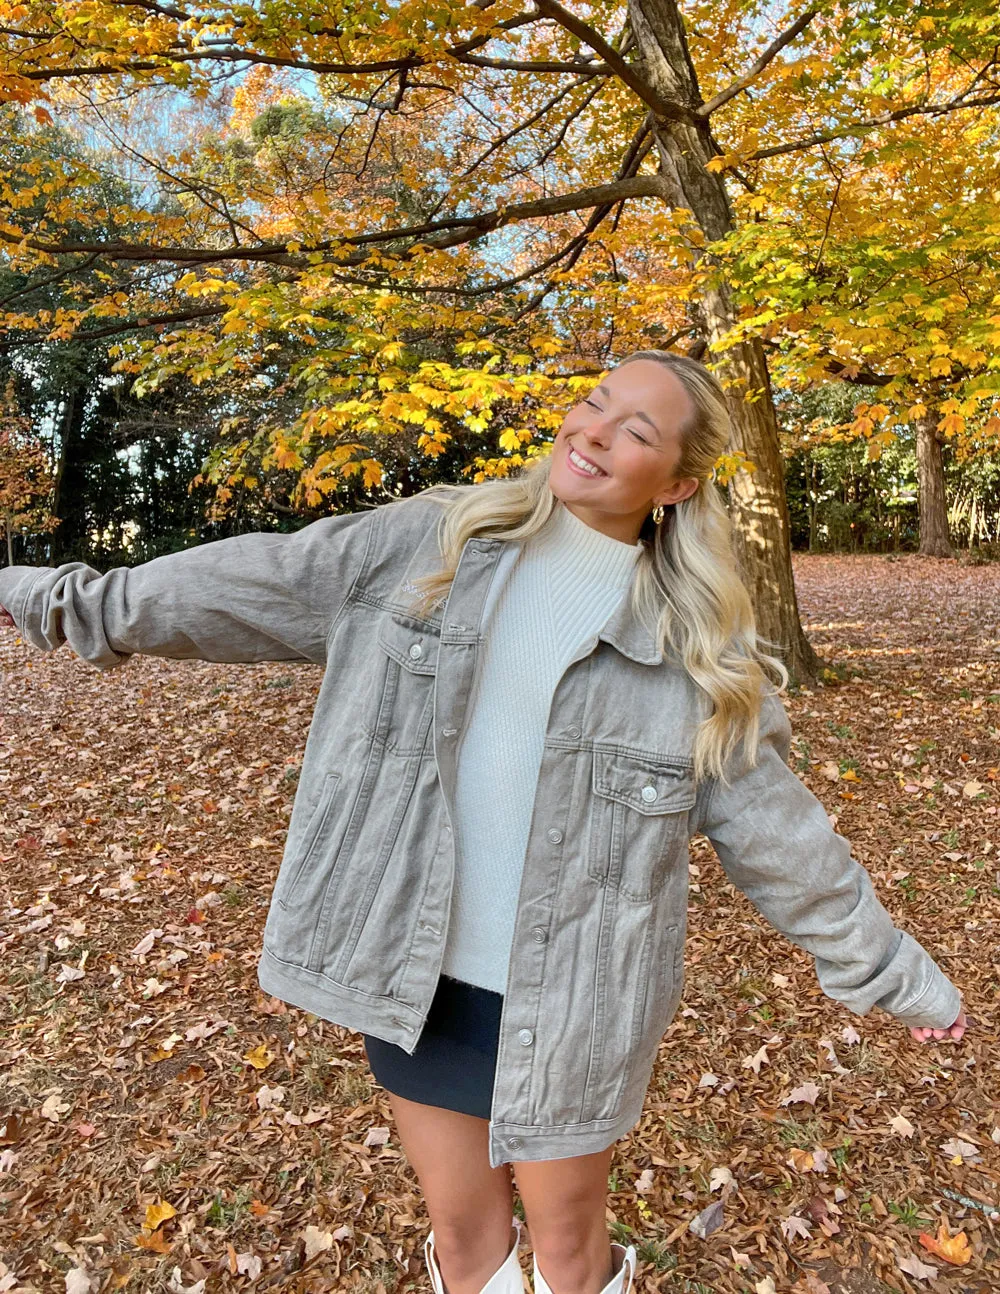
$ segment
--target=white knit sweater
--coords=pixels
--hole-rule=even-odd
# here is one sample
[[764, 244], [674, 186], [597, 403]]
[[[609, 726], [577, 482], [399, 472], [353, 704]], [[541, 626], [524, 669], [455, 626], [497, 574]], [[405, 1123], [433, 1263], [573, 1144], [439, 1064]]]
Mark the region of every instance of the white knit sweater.
[[455, 826], [456, 872], [442, 974], [504, 994], [523, 864], [553, 691], [567, 665], [600, 630], [628, 590], [642, 543], [628, 544], [593, 529], [558, 502], [544, 529], [524, 543], [489, 616], [465, 729], [458, 749]]

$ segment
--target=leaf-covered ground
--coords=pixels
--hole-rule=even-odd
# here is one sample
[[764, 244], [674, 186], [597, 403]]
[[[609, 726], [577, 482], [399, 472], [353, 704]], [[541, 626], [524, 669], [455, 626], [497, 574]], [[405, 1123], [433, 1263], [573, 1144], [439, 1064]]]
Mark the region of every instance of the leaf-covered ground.
[[[373, 1083], [358, 1035], [266, 997], [256, 985], [256, 960], [320, 673], [316, 667], [214, 665], [140, 658], [103, 674], [63, 650], [42, 655], [1, 631], [0, 756], [0, 1291], [366, 1291], [371, 1294], [429, 1290], [420, 1250], [429, 1225], [415, 1178], [401, 1151], [384, 1092]], [[800, 610], [815, 647], [835, 665], [826, 687], [790, 697], [794, 767], [829, 809], [897, 921], [921, 940], [963, 991], [971, 1026], [963, 1042], [920, 1044], [884, 1012], [859, 1019], [820, 994], [810, 959], [769, 929], [727, 882], [707, 841], [694, 840], [686, 996], [662, 1044], [641, 1123], [618, 1144], [609, 1185], [609, 1229], [639, 1248], [638, 1290], [876, 1294], [881, 1290], [986, 1291], [1000, 1287], [1000, 1238], [989, 1205], [1000, 1200], [997, 935], [1000, 906], [1000, 568], [916, 558], [796, 556]], [[920, 1234], [949, 1246], [954, 1263], [930, 1251]]]

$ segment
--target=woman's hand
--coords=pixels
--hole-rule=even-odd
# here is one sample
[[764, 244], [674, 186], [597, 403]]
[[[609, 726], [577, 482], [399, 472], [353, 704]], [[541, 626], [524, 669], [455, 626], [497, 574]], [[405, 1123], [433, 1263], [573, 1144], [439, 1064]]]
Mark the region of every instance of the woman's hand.
[[2, 606], [0, 606], [0, 627], [16, 628], [14, 620], [11, 614]]
[[911, 1034], [918, 1042], [925, 1042], [931, 1039], [938, 1040], [949, 1038], [957, 1041], [962, 1038], [967, 1027], [967, 1020], [963, 1007], [954, 1023], [946, 1029], [937, 1029], [925, 1027], [914, 1027], [909, 1030]]

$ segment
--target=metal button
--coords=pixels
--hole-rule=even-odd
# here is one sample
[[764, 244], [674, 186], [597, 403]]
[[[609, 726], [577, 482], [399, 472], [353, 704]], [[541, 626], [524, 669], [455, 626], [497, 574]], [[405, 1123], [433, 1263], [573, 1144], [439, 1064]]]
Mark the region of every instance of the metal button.
[[423, 649], [420, 643], [414, 642], [409, 649], [409, 656], [413, 659], [419, 659], [423, 654]]
[[520, 1148], [522, 1144], [521, 1139], [515, 1137], [507, 1139], [506, 1145], [511, 1149], [516, 1149]]
[[581, 734], [581, 730], [577, 725], [572, 725], [566, 729], [566, 735], [572, 738], [578, 738]]
[[540, 943], [545, 942], [547, 935], [545, 928], [536, 926], [531, 931], [531, 936], [535, 941]]
[[527, 1029], [521, 1029], [518, 1034], [518, 1039], [522, 1045], [530, 1045], [533, 1041], [533, 1034], [531, 1030]]
[[648, 784], [641, 789], [641, 797], [645, 802], [650, 803], [656, 800], [657, 796], [657, 791], [655, 786], [651, 784]]
[[555, 828], [550, 828], [547, 833], [547, 837], [550, 842], [556, 844], [560, 843], [563, 839], [563, 835], [561, 831]]

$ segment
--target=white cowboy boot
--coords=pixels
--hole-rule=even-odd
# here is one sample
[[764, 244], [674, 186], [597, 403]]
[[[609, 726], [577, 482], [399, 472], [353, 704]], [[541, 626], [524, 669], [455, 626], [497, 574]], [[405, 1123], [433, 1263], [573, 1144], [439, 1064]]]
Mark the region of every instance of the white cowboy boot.
[[[612, 1241], [611, 1246], [613, 1262], [615, 1266], [615, 1274], [603, 1288], [599, 1294], [629, 1294], [632, 1288], [636, 1263], [636, 1252], [633, 1244], [627, 1247]], [[553, 1294], [540, 1271], [535, 1257], [534, 1262], [533, 1282], [534, 1294]]]
[[[512, 1226], [517, 1233], [511, 1249], [501, 1266], [490, 1278], [479, 1294], [524, 1294], [524, 1286], [519, 1257], [522, 1224], [517, 1217], [512, 1216]], [[425, 1260], [429, 1272], [434, 1294], [446, 1294], [445, 1286], [440, 1272], [434, 1247], [434, 1234], [432, 1229], [425, 1242]]]

